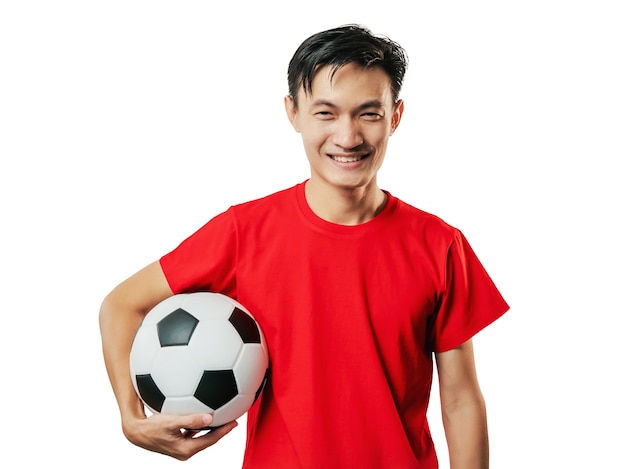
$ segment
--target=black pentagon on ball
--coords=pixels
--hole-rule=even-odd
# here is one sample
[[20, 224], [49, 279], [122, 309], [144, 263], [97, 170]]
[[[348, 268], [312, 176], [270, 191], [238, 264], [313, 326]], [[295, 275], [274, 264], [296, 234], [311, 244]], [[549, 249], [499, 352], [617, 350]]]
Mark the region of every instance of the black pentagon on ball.
[[160, 344], [163, 347], [188, 345], [192, 335], [196, 327], [199, 322], [197, 318], [181, 308], [178, 308], [157, 323], [157, 331]]
[[136, 375], [136, 382], [139, 393], [144, 402], [155, 411], [160, 412], [166, 398], [159, 389], [150, 374]]
[[240, 309], [235, 307], [229, 319], [230, 322], [238, 333], [244, 343], [261, 343], [260, 331], [255, 321], [251, 316]]
[[215, 370], [211, 371], [204, 371], [195, 393], [194, 396], [200, 401], [214, 410], [216, 410], [226, 404], [238, 394], [238, 389], [235, 377], [232, 370]]

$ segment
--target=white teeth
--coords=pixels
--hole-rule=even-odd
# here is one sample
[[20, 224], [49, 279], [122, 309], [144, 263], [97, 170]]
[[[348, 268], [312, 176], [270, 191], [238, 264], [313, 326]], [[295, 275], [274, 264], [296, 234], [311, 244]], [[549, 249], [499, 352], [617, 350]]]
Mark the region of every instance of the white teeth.
[[363, 158], [362, 156], [350, 157], [341, 156], [331, 155], [332, 159], [339, 162], [346, 163], [355, 162], [360, 160]]

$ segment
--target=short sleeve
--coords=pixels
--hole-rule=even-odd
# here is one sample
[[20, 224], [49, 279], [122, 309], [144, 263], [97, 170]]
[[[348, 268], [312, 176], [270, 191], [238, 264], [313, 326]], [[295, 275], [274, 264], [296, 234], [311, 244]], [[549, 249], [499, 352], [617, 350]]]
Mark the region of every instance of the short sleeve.
[[215, 217], [170, 252], [160, 259], [160, 264], [171, 289], [174, 294], [195, 291], [209, 291], [218, 292], [235, 297], [236, 279], [235, 275], [237, 252], [237, 243], [236, 230], [231, 211], [229, 210]]
[[457, 230], [448, 250], [446, 262], [445, 287], [432, 323], [431, 336], [434, 352], [442, 352], [453, 349], [470, 339], [477, 333], [504, 314], [510, 308], [505, 301], [462, 233]]

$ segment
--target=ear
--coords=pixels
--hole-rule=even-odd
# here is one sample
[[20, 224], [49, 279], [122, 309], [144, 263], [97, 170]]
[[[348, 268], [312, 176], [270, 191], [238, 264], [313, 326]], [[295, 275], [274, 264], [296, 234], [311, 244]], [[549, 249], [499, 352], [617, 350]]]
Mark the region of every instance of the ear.
[[393, 134], [399, 125], [401, 120], [404, 109], [404, 104], [403, 100], [397, 100], [399, 101], [395, 104], [395, 108], [392, 116], [391, 125], [391, 131], [390, 135], [394, 135]]
[[296, 132], [300, 132], [297, 123], [297, 117], [298, 113], [297, 106], [294, 100], [291, 96], [287, 95], [284, 99], [284, 103], [287, 116], [292, 125], [296, 131]]

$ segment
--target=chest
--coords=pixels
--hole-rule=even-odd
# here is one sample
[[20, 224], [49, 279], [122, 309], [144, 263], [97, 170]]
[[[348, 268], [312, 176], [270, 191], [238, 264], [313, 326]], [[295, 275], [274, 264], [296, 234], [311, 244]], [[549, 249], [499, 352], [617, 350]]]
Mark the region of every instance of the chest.
[[300, 336], [312, 341], [311, 348], [328, 341], [347, 343], [347, 347], [364, 347], [372, 343], [381, 350], [394, 349], [398, 353], [407, 348], [426, 349], [429, 320], [436, 306], [442, 282], [441, 261], [432, 257], [426, 248], [404, 236], [397, 235], [353, 237], [333, 237], [293, 232], [273, 235], [263, 240], [255, 240], [255, 246], [264, 246], [249, 256], [244, 246], [240, 248], [237, 273], [238, 295], [244, 304], [250, 304], [267, 334], [283, 342]]

